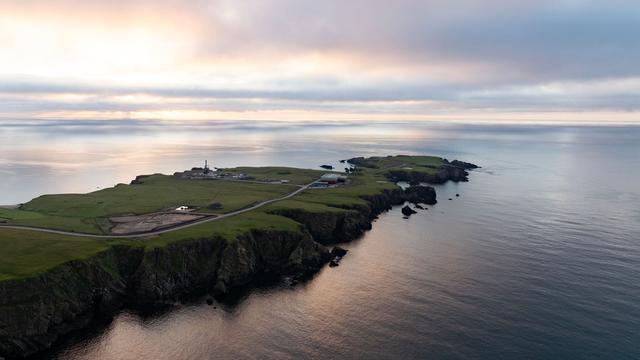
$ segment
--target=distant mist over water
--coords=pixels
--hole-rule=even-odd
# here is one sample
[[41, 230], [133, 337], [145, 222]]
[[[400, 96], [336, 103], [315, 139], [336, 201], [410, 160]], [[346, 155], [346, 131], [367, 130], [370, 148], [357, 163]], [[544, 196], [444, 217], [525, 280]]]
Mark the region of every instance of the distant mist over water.
[[[123, 182], [127, 183], [136, 175], [156, 172], [169, 173], [200, 165], [207, 159], [216, 166], [225, 167], [240, 165], [285, 165], [317, 169], [320, 164], [354, 156], [379, 155], [403, 153], [428, 153], [447, 157], [471, 155], [476, 158], [491, 157], [494, 149], [499, 149], [504, 161], [522, 162], [528, 159], [515, 159], [509, 153], [514, 151], [512, 146], [530, 144], [532, 152], [538, 152], [541, 146], [556, 150], [544, 152], [551, 155], [559, 154], [567, 147], [584, 148], [588, 142], [594, 152], [610, 143], [611, 147], [622, 148], [627, 144], [635, 151], [640, 127], [619, 126], [613, 127], [588, 127], [548, 125], [471, 125], [430, 122], [392, 122], [388, 123], [338, 122], [315, 123], [301, 122], [245, 122], [241, 121], [175, 122], [121, 120], [115, 121], [4, 121], [0, 122], [0, 173], [4, 177], [0, 187], [0, 204], [10, 204], [27, 201], [36, 196], [47, 193], [74, 192], [88, 192]], [[628, 160], [638, 164], [638, 156]]]
[[326, 268], [306, 283], [293, 287], [280, 283], [250, 291], [232, 304], [216, 304], [216, 308], [199, 302], [178, 305], [175, 309], [149, 317], [126, 311], [109, 324], [70, 339], [46, 356], [62, 359], [189, 359], [234, 358], [322, 359], [326, 358], [415, 359], [640, 359], [640, 156], [640, 127], [477, 125], [434, 123], [256, 123], [234, 122], [188, 123], [125, 122], [68, 122], [0, 124], [0, 204], [21, 203], [44, 193], [90, 191], [129, 181], [139, 174], [156, 172], [171, 173], [209, 161], [213, 166], [256, 165], [283, 165], [311, 168], [324, 164], [341, 165], [338, 160], [356, 156], [400, 154], [430, 154], [477, 163], [483, 168], [472, 172], [469, 183], [450, 183], [436, 187], [439, 203], [405, 220], [397, 207], [379, 218], [362, 238], [345, 246], [351, 250], [337, 268]]

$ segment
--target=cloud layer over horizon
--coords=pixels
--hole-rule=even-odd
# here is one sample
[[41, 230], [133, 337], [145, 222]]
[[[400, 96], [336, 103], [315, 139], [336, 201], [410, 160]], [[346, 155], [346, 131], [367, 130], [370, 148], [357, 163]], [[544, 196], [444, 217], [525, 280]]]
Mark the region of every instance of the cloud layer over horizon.
[[458, 116], [471, 119], [505, 115], [516, 120], [540, 114], [541, 119], [609, 120], [640, 121], [640, 9], [640, 2], [627, 0], [599, 1], [558, 0], [552, 1], [460, 0], [456, 1], [368, 0], [337, 1], [285, 0], [134, 0], [79, 1], [6, 0], [0, 3], [0, 119], [96, 118], [216, 119], [239, 118], [254, 119], [388, 118], [414, 119]]

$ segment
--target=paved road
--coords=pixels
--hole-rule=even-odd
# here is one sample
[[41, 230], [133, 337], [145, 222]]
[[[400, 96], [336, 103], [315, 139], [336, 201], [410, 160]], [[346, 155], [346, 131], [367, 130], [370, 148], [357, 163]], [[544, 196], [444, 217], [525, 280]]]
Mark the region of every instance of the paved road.
[[288, 199], [307, 189], [311, 185], [318, 180], [305, 185], [283, 197], [267, 200], [250, 207], [228, 213], [215, 217], [208, 217], [184, 224], [170, 227], [165, 229], [126, 235], [103, 235], [64, 231], [37, 227], [17, 225], [0, 225], [0, 228], [7, 228], [25, 230], [29, 230], [48, 233], [82, 237], [115, 239], [113, 238], [127, 238], [153, 236], [169, 232], [183, 229], [209, 222], [215, 221], [233, 216], [251, 211], [272, 203]]

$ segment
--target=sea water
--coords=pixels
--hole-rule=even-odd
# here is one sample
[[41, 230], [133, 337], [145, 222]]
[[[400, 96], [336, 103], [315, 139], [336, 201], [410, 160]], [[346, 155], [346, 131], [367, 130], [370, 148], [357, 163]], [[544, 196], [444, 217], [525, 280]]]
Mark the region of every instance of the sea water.
[[448, 183], [436, 187], [439, 203], [404, 220], [398, 207], [381, 216], [362, 238], [344, 246], [350, 250], [338, 268], [325, 268], [308, 281], [292, 287], [285, 281], [245, 292], [233, 302], [208, 305], [200, 300], [149, 316], [124, 310], [111, 322], [71, 336], [43, 357], [66, 359], [304, 359], [345, 358], [376, 359], [639, 359], [640, 351], [640, 127], [604, 127], [423, 123], [258, 123], [236, 122], [185, 123], [132, 122], [66, 122], [0, 124], [0, 204], [15, 204], [47, 192], [87, 192], [133, 179], [138, 174], [158, 172], [169, 173], [204, 164], [204, 159], [214, 166], [253, 165], [283, 165], [312, 168], [325, 164], [340, 166], [339, 160], [355, 156], [399, 154], [431, 154], [475, 163], [483, 167], [471, 173], [469, 183]]

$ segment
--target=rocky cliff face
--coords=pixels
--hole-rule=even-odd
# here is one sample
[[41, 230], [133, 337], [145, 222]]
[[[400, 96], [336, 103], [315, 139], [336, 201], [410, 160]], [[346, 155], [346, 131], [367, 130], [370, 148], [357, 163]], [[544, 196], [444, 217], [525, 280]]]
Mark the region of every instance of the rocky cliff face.
[[71, 261], [34, 278], [0, 282], [0, 357], [23, 357], [48, 348], [61, 336], [73, 330], [83, 328], [96, 316], [110, 316], [125, 305], [142, 306], [172, 303], [186, 297], [207, 292], [222, 294], [252, 281], [258, 274], [268, 273], [279, 275], [315, 272], [331, 258], [325, 244], [354, 240], [371, 226], [371, 219], [392, 206], [408, 201], [432, 204], [436, 202], [435, 190], [430, 187], [411, 187], [407, 190], [397, 189], [366, 198], [368, 205], [354, 206], [339, 212], [311, 213], [293, 209], [277, 212], [297, 221], [305, 227], [297, 231], [254, 230], [231, 240], [215, 237], [178, 242], [161, 248], [145, 249], [139, 247], [117, 246], [88, 259]]
[[90, 322], [96, 312], [109, 312], [121, 307], [127, 288], [127, 277], [132, 269], [128, 264], [128, 260], [138, 260], [142, 252], [138, 249], [115, 247], [89, 259], [73, 261], [34, 278], [0, 282], [0, 356], [13, 357], [25, 356], [48, 347], [57, 339], [58, 335], [84, 326]]
[[0, 357], [15, 358], [23, 357], [48, 348], [61, 336], [71, 331], [85, 327], [97, 316], [110, 316], [125, 305], [140, 306], [166, 304], [190, 296], [213, 290], [219, 294], [248, 283], [259, 273], [288, 274], [304, 273], [317, 270], [329, 260], [329, 252], [325, 247], [315, 242], [307, 232], [265, 231], [257, 230], [230, 241], [218, 237], [180, 242], [161, 248], [147, 249], [122, 246], [112, 248], [89, 259], [72, 261], [34, 278], [0, 282]]
[[344, 211], [319, 213], [306, 211], [301, 209], [290, 209], [274, 211], [273, 213], [288, 217], [304, 225], [316, 241], [325, 245], [350, 241], [360, 236], [365, 231], [371, 229], [371, 219], [395, 205], [400, 205], [407, 201], [414, 203], [436, 204], [436, 191], [432, 187], [424, 186], [412, 186], [405, 190], [400, 189], [388, 190], [373, 196], [366, 197], [367, 205], [363, 205], [348, 207]]
[[369, 211], [363, 211], [351, 210], [319, 213], [315, 212], [310, 212], [300, 209], [287, 209], [272, 212], [275, 214], [290, 218], [304, 225], [315, 241], [325, 245], [343, 242], [356, 238], [365, 230], [370, 228], [371, 224], [367, 212]]
[[257, 230], [242, 236], [230, 244], [224, 249], [215, 286], [215, 292], [219, 294], [228, 292], [231, 288], [247, 284], [259, 273], [286, 274], [303, 274], [316, 271], [329, 260], [329, 252], [325, 247], [315, 242], [307, 231], [295, 232], [288, 232]]
[[405, 181], [414, 185], [420, 183], [440, 184], [450, 180], [457, 182], [464, 182], [468, 181], [468, 172], [464, 169], [460, 167], [448, 165], [445, 165], [435, 168], [435, 173], [429, 173], [409, 170], [397, 169], [389, 170], [387, 176], [389, 179], [396, 182], [401, 181]]
[[179, 242], [160, 248], [149, 249], [145, 251], [135, 270], [127, 280], [128, 289], [127, 294], [129, 303], [140, 305], [171, 303], [184, 297], [204, 292], [215, 283], [222, 253], [227, 245], [226, 240], [218, 237]]
[[[443, 159], [444, 164], [436, 166], [424, 166], [435, 170], [430, 173], [422, 171], [418, 171], [406, 169], [390, 169], [386, 174], [389, 179], [395, 182], [405, 181], [413, 185], [417, 185], [421, 183], [440, 184], [450, 180], [457, 182], [461, 181], [464, 182], [468, 181], [468, 174], [467, 170], [479, 168], [474, 164], [457, 160], [450, 161]], [[379, 168], [374, 160], [370, 158], [357, 157], [347, 160], [348, 163], [357, 167], [372, 168]]]

